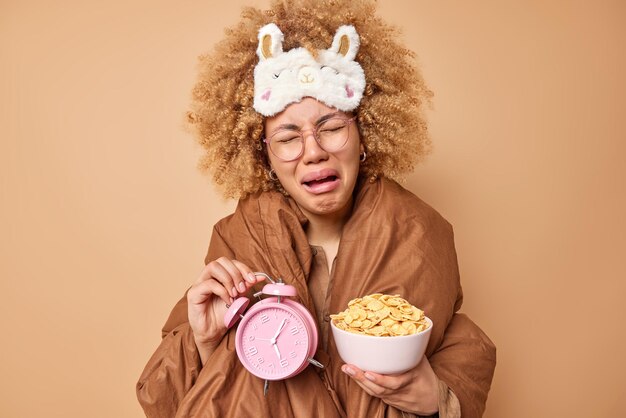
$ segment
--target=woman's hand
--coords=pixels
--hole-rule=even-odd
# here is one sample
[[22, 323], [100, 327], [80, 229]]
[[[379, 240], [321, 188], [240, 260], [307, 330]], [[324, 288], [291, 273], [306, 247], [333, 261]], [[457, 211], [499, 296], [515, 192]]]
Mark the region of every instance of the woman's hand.
[[353, 379], [370, 395], [382, 399], [385, 403], [401, 410], [419, 415], [432, 415], [438, 411], [438, 379], [431, 367], [425, 355], [416, 367], [402, 374], [394, 375], [384, 375], [358, 369], [356, 366], [345, 364], [341, 370]]
[[264, 278], [255, 276], [250, 268], [239, 261], [222, 257], [208, 263], [202, 271], [198, 279], [189, 290], [187, 294], [189, 322], [194, 335], [194, 339], [203, 365], [227, 331], [223, 323], [223, 319], [227, 308], [226, 304], [231, 304], [236, 297], [245, 292], [258, 281], [264, 280]]

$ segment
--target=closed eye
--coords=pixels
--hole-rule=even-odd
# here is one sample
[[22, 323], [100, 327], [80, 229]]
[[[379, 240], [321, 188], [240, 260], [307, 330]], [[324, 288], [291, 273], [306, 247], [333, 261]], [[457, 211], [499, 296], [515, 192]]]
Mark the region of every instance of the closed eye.
[[325, 65], [321, 67], [321, 70], [328, 69], [332, 71], [334, 71], [335, 74], [339, 74], [339, 71], [338, 71], [331, 67], [327, 66], [325, 66]]

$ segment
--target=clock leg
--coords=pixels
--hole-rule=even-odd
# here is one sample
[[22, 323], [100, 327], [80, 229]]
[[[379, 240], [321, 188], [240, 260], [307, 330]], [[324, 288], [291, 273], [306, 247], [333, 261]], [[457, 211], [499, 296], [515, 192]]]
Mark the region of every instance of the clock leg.
[[311, 364], [319, 368], [324, 368], [324, 365], [319, 362], [313, 358], [309, 358], [308, 361]]
[[265, 397], [267, 394], [267, 392], [269, 388], [269, 380], [265, 380], [264, 384], [264, 388], [263, 391]]

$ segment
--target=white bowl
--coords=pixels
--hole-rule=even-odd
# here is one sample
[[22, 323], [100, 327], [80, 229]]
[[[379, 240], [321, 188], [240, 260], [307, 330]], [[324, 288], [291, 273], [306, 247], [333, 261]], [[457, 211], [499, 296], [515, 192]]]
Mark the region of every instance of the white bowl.
[[432, 328], [432, 321], [426, 316], [425, 318], [429, 325], [427, 329], [419, 333], [405, 336], [373, 336], [353, 333], [338, 329], [331, 319], [331, 326], [334, 339], [339, 355], [345, 363], [354, 365], [364, 371], [370, 371], [382, 374], [397, 374], [405, 372], [417, 366], [425, 352], [430, 336]]

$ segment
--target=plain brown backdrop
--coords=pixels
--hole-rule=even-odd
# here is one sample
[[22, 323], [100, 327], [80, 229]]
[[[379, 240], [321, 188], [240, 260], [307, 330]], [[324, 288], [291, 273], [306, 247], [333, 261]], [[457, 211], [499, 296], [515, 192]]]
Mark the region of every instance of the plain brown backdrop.
[[[223, 201], [195, 167], [201, 151], [182, 124], [196, 70], [196, 58], [220, 39], [224, 27], [236, 23], [242, 4], [266, 6], [266, 1], [71, 1], [1, 0], [0, 5], [0, 275], [0, 417], [142, 417], [133, 384], [159, 341], [159, 330], [173, 304], [199, 273], [213, 223], [233, 210], [234, 202]], [[485, 417], [614, 417], [623, 409], [626, 346], [621, 302], [625, 294], [626, 206], [626, 114], [626, 7], [622, 1], [404, 1], [381, 1], [379, 15], [402, 28], [407, 45], [418, 53], [422, 70], [436, 97], [429, 117], [435, 151], [404, 185], [439, 210], [454, 226], [466, 301], [462, 310], [474, 318], [497, 344], [499, 359]]]

